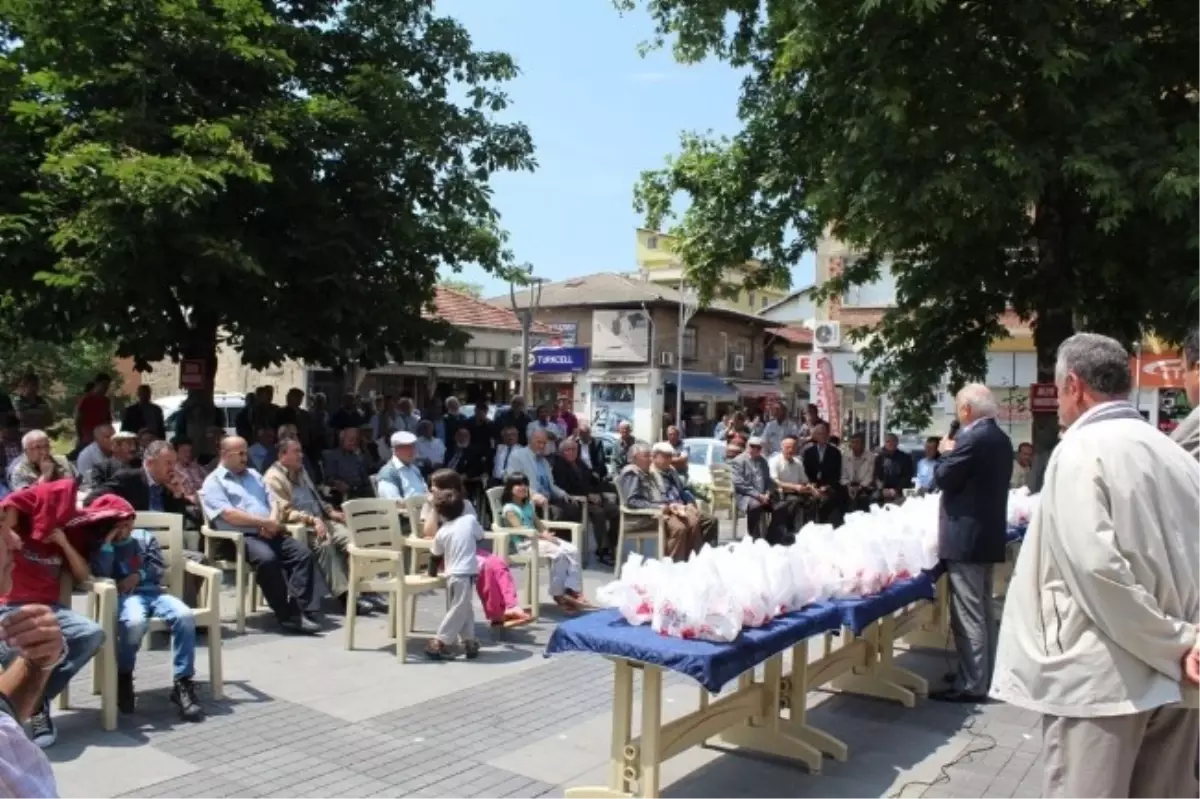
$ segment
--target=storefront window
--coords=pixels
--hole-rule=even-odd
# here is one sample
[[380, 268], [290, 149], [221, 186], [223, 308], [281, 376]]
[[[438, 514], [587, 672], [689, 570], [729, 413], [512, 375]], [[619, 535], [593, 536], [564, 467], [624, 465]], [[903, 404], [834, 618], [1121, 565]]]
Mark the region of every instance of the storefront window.
[[591, 387], [591, 405], [592, 427], [595, 432], [616, 432], [618, 424], [622, 421], [626, 421], [633, 425], [634, 419], [635, 385], [626, 383], [597, 383]]
[[697, 330], [693, 327], [689, 326], [684, 329], [682, 357], [686, 360], [694, 360], [698, 357], [697, 350]]

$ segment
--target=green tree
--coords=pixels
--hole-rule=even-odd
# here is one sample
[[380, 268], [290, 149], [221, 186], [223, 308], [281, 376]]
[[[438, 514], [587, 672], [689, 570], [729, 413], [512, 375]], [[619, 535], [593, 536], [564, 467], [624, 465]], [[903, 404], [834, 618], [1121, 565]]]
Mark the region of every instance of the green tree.
[[[885, 263], [896, 277], [897, 303], [866, 343], [863, 361], [872, 364], [878, 388], [887, 388], [902, 417], [924, 418], [935, 386], [949, 370], [954, 382], [983, 373], [988, 342], [1007, 333], [997, 319], [1007, 308], [1033, 321], [1039, 381], [1052, 381], [1055, 350], [1076, 329], [1087, 328], [1133, 342], [1145, 329], [1175, 340], [1197, 316], [1197, 4], [1160, 0], [1018, 0], [1006, 3], [906, 0], [839, 3], [792, 0], [647, 0], [657, 27], [657, 45], [671, 40], [677, 58], [687, 63], [713, 55], [746, 72], [738, 109], [744, 128], [729, 139], [687, 134], [666, 168], [644, 174], [634, 202], [656, 229], [682, 193], [689, 202], [673, 232], [689, 275], [710, 293], [725, 266], [756, 255], [766, 267], [755, 279], [783, 278], [826, 230], [862, 253], [821, 290], [825, 298], [875, 278]], [[1042, 452], [1053, 446], [1057, 420], [1039, 416], [1034, 436]]]
[[439, 285], [443, 287], [472, 297], [477, 299], [481, 299], [483, 294], [483, 286], [479, 284], [463, 280], [453, 279], [444, 279], [439, 281]]
[[0, 286], [7, 290], [6, 307], [29, 334], [59, 340], [94, 334], [113, 341], [141, 367], [165, 357], [214, 360], [219, 336], [256, 368], [294, 357], [332, 368], [378, 365], [453, 335], [446, 323], [420, 315], [431, 302], [438, 272], [471, 263], [505, 274], [511, 259], [491, 201], [490, 178], [496, 171], [533, 169], [533, 144], [524, 125], [495, 121], [509, 104], [501, 86], [518, 72], [504, 53], [475, 51], [466, 30], [422, 0], [148, 0], [136, 3], [83, 0], [0, 0]]
[[76, 402], [86, 387], [98, 373], [107, 373], [111, 378], [110, 396], [118, 397], [121, 390], [121, 374], [115, 370], [113, 361], [114, 345], [88, 338], [79, 338], [60, 344], [36, 340], [7, 329], [0, 329], [0, 350], [5, 353], [0, 362], [0, 392], [13, 393], [22, 377], [29, 372], [38, 375], [42, 383], [42, 392], [51, 405], [57, 419], [70, 421]]

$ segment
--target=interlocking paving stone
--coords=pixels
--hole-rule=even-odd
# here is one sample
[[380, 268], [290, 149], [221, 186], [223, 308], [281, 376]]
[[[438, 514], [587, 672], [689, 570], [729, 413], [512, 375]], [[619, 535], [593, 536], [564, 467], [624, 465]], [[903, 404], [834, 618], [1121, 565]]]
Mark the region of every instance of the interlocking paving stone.
[[[199, 724], [180, 723], [170, 702], [171, 664], [165, 637], [138, 657], [136, 714], [121, 717], [117, 733], [99, 731], [99, 698], [91, 694], [91, 666], [73, 680], [70, 713], [60, 716], [61, 742], [49, 754], [70, 757], [73, 739], [117, 747], [151, 747], [196, 769], [171, 780], [152, 780], [120, 796], [159, 797], [452, 796], [515, 797], [562, 796], [566, 769], [538, 769], [537, 759], [505, 763], [505, 754], [530, 747], [540, 758], [588, 764], [569, 784], [603, 781], [607, 766], [613, 668], [604, 658], [580, 655], [541, 657], [556, 615], [548, 605], [540, 624], [514, 631], [491, 631], [477, 605], [477, 633], [486, 646], [480, 661], [437, 664], [421, 661], [420, 648], [441, 617], [441, 596], [424, 597], [418, 604], [416, 637], [409, 640], [410, 662], [397, 665], [390, 644], [383, 650], [383, 617], [363, 620], [356, 652], [345, 652], [341, 619], [333, 618], [323, 636], [308, 640], [281, 636], [266, 612], [249, 616], [245, 635], [233, 634], [231, 590], [223, 592], [226, 698], [214, 702], [207, 687], [207, 655], [202, 640], [197, 653], [197, 680], [210, 718]], [[921, 701], [911, 710], [886, 701], [814, 692], [808, 721], [850, 745], [849, 763], [824, 762], [822, 777], [772, 758], [745, 756], [725, 747], [684, 754], [664, 766], [663, 796], [884, 796], [903, 791], [903, 797], [1035, 796], [1041, 779], [1039, 718], [1003, 704], [973, 709]], [[387, 686], [393, 699], [409, 684], [421, 689], [410, 704], [392, 701], [373, 713], [362, 697], [364, 687]], [[899, 664], [935, 679], [947, 669], [944, 655], [901, 654]], [[356, 723], [334, 716], [342, 688], [358, 691]], [[670, 672], [663, 682], [667, 695], [694, 696], [689, 679]], [[62, 795], [94, 795], [73, 771]], [[611, 576], [591, 569], [584, 576], [592, 592]], [[101, 760], [101, 768], [122, 769], [120, 756]], [[338, 684], [340, 674], [356, 681], [354, 686]], [[635, 696], [640, 695], [640, 674], [635, 673]], [[690, 706], [664, 706], [681, 712]]]

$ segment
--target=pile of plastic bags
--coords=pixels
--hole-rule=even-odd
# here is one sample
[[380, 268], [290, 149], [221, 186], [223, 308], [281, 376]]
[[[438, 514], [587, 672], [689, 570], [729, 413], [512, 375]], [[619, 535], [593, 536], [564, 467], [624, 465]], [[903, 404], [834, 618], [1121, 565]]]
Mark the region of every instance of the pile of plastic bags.
[[[903, 504], [872, 508], [870, 512], [848, 514], [842, 527], [808, 523], [798, 533], [794, 544], [785, 548], [745, 537], [735, 543], [704, 548], [686, 562], [646, 559], [632, 552], [621, 571], [621, 578], [601, 588], [597, 595], [602, 605], [618, 609], [630, 625], [649, 624], [655, 632], [676, 638], [726, 642], [735, 640], [742, 629], [761, 627], [776, 617], [822, 600], [870, 596], [898, 581], [909, 579], [937, 565], [938, 496], [909, 497]], [[1009, 496], [1009, 523], [1025, 524], [1036, 507], [1037, 497], [1020, 488]]]
[[1039, 494], [1032, 494], [1026, 486], [1010, 492], [1008, 503], [1008, 523], [1010, 527], [1024, 527], [1029, 524], [1038, 506]]

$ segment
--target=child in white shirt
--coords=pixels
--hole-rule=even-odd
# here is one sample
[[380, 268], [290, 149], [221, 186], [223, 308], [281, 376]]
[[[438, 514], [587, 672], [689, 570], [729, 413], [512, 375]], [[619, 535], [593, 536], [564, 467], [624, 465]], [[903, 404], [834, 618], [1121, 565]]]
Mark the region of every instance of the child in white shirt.
[[478, 542], [484, 538], [484, 532], [476, 516], [465, 513], [465, 503], [462, 493], [453, 489], [440, 489], [433, 493], [433, 508], [444, 521], [435, 535], [431, 547], [431, 555], [444, 557], [449, 605], [446, 615], [439, 626], [435, 639], [426, 650], [426, 655], [432, 659], [439, 660], [448, 655], [448, 648], [462, 638], [465, 655], [469, 660], [478, 657], [479, 647], [474, 635], [474, 617], [472, 601], [478, 569], [476, 555]]

